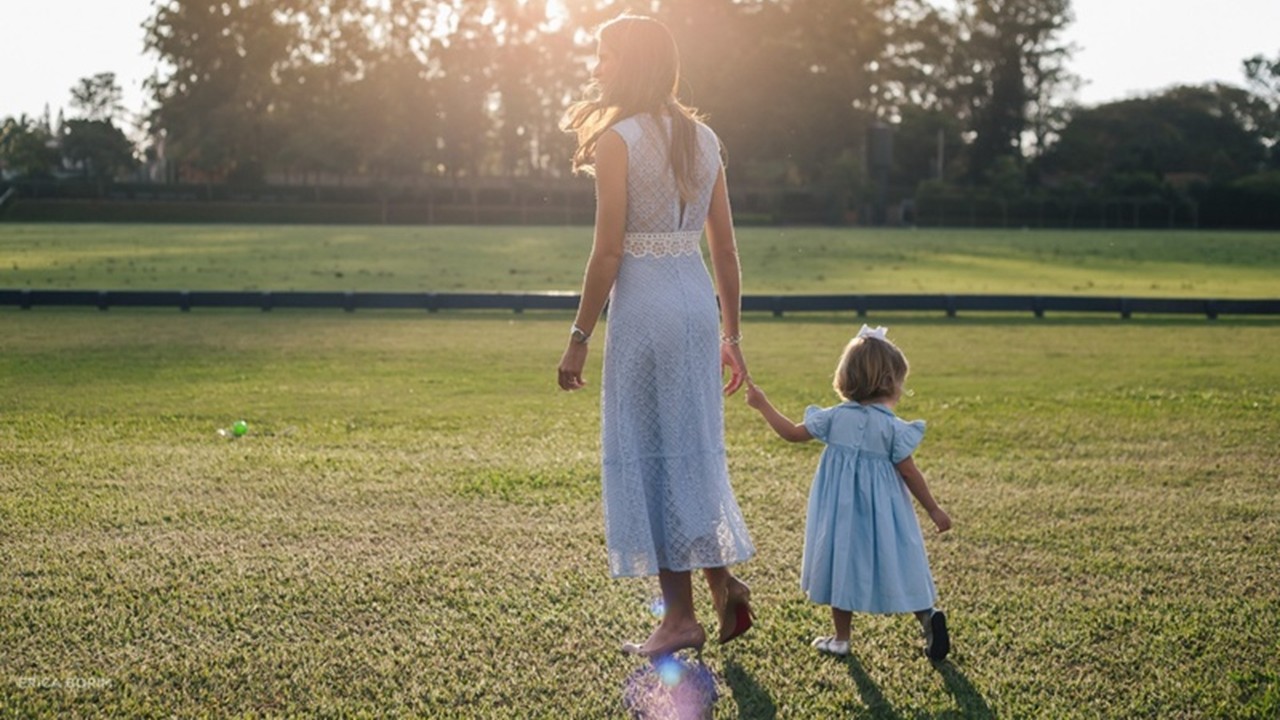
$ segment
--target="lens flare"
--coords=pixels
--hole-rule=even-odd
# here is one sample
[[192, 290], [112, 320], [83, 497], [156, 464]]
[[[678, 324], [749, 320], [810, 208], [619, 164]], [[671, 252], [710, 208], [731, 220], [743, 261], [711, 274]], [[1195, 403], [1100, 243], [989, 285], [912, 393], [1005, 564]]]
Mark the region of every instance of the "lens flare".
[[658, 619], [665, 617], [665, 603], [663, 598], [659, 596], [651, 600], [648, 607], [651, 614]]
[[666, 656], [657, 659], [635, 671], [627, 680], [623, 692], [623, 705], [630, 715], [639, 720], [691, 720], [711, 717], [713, 707], [719, 696], [719, 685], [717, 676], [700, 661], [683, 659], [676, 656]]
[[684, 676], [685, 667], [683, 663], [673, 656], [665, 656], [657, 659], [654, 663], [654, 668], [663, 685], [669, 688], [676, 687]]

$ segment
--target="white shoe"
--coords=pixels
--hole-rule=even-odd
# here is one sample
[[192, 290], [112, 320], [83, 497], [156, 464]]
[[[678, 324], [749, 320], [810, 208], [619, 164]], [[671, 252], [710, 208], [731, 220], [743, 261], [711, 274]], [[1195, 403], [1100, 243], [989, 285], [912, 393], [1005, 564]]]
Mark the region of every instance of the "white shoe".
[[816, 637], [810, 645], [821, 652], [843, 657], [849, 655], [850, 646], [848, 641], [839, 641], [834, 636]]

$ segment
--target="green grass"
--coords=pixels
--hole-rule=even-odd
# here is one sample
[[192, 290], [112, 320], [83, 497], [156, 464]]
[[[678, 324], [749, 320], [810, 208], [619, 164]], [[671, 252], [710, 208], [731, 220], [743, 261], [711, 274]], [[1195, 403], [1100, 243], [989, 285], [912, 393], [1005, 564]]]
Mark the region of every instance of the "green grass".
[[[291, 312], [6, 309], [0, 317], [0, 716], [608, 717], [622, 716], [622, 685], [641, 664], [616, 653], [619, 640], [644, 638], [655, 582], [608, 579], [598, 498], [598, 347], [589, 364], [589, 392], [556, 392], [552, 377], [569, 318], [565, 313]], [[944, 537], [927, 533], [928, 550], [956, 643], [951, 662], [935, 666], [921, 658], [909, 617], [857, 617], [851, 659], [819, 658], [807, 641], [828, 628], [828, 613], [805, 600], [797, 588], [806, 492], [820, 448], [784, 444], [736, 396], [727, 403], [728, 446], [733, 481], [760, 555], [741, 568], [757, 599], [758, 627], [740, 641], [703, 656], [721, 684], [717, 718], [1275, 717], [1280, 703], [1280, 325], [1268, 320], [884, 317], [867, 320], [888, 325], [914, 365], [901, 415], [931, 423], [917, 459], [957, 526]], [[814, 315], [785, 318], [747, 317], [745, 347], [754, 374], [787, 413], [832, 400], [828, 375], [856, 317]], [[209, 288], [269, 282], [280, 265], [209, 280]], [[1245, 286], [1268, 252], [1260, 243], [1255, 263], [1235, 263]], [[241, 417], [251, 428], [240, 441], [216, 434]], [[760, 258], [748, 257], [748, 285], [764, 281]], [[319, 230], [293, 238], [318, 243], [348, 231]], [[577, 264], [586, 235], [553, 263]], [[698, 594], [702, 618], [712, 619], [705, 593]]]
[[[592, 237], [589, 227], [356, 227], [0, 224], [0, 288], [424, 291], [497, 290], [516, 291], [577, 290]], [[1276, 296], [1280, 289], [1280, 233], [1096, 231], [908, 230], [858, 230], [815, 228], [742, 228], [738, 230], [746, 293], [942, 293], [1059, 294], [1236, 298]]]

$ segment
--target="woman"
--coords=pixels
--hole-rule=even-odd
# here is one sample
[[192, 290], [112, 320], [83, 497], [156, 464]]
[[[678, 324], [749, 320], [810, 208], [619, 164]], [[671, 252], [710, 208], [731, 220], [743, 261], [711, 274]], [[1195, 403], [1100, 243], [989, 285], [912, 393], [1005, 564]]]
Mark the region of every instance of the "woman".
[[[625, 14], [600, 27], [593, 88], [598, 95], [569, 107], [561, 126], [579, 137], [573, 168], [595, 174], [597, 205], [593, 247], [586, 269], [579, 309], [559, 369], [559, 387], [570, 391], [585, 387], [582, 373], [592, 335], [607, 299], [610, 303], [602, 395], [603, 502], [610, 569], [614, 577], [658, 575], [665, 605], [663, 620], [643, 644], [625, 643], [623, 651], [653, 657], [704, 646], [706, 635], [694, 614], [690, 572], [702, 570], [719, 616], [719, 641], [728, 642], [751, 627], [748, 587], [727, 568], [755, 554], [729, 481], [724, 445], [722, 365], [731, 370], [724, 394], [736, 392], [748, 374], [740, 347], [740, 272], [718, 137], [674, 96], [679, 82], [679, 55], [669, 30], [653, 19]], [[701, 257], [700, 238], [705, 227], [715, 278], [715, 289]]]

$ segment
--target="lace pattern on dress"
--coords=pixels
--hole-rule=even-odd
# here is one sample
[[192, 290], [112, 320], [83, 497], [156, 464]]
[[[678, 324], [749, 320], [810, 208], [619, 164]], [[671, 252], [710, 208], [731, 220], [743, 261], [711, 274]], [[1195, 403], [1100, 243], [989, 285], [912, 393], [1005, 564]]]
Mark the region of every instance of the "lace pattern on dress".
[[701, 231], [679, 231], [677, 232], [627, 232], [624, 237], [624, 252], [635, 257], [677, 257], [698, 254], [700, 250]]
[[681, 213], [680, 197], [669, 162], [670, 135], [667, 122], [640, 114], [612, 126], [628, 145], [627, 218], [623, 240], [623, 258], [611, 294], [601, 385], [602, 500], [610, 570], [614, 576], [656, 575], [663, 569], [678, 571], [732, 565], [750, 558], [755, 552], [730, 483], [724, 444], [724, 404], [720, 371], [719, 318], [714, 288], [701, 254], [701, 239], [720, 166], [719, 141], [706, 125], [698, 125], [696, 191]]

